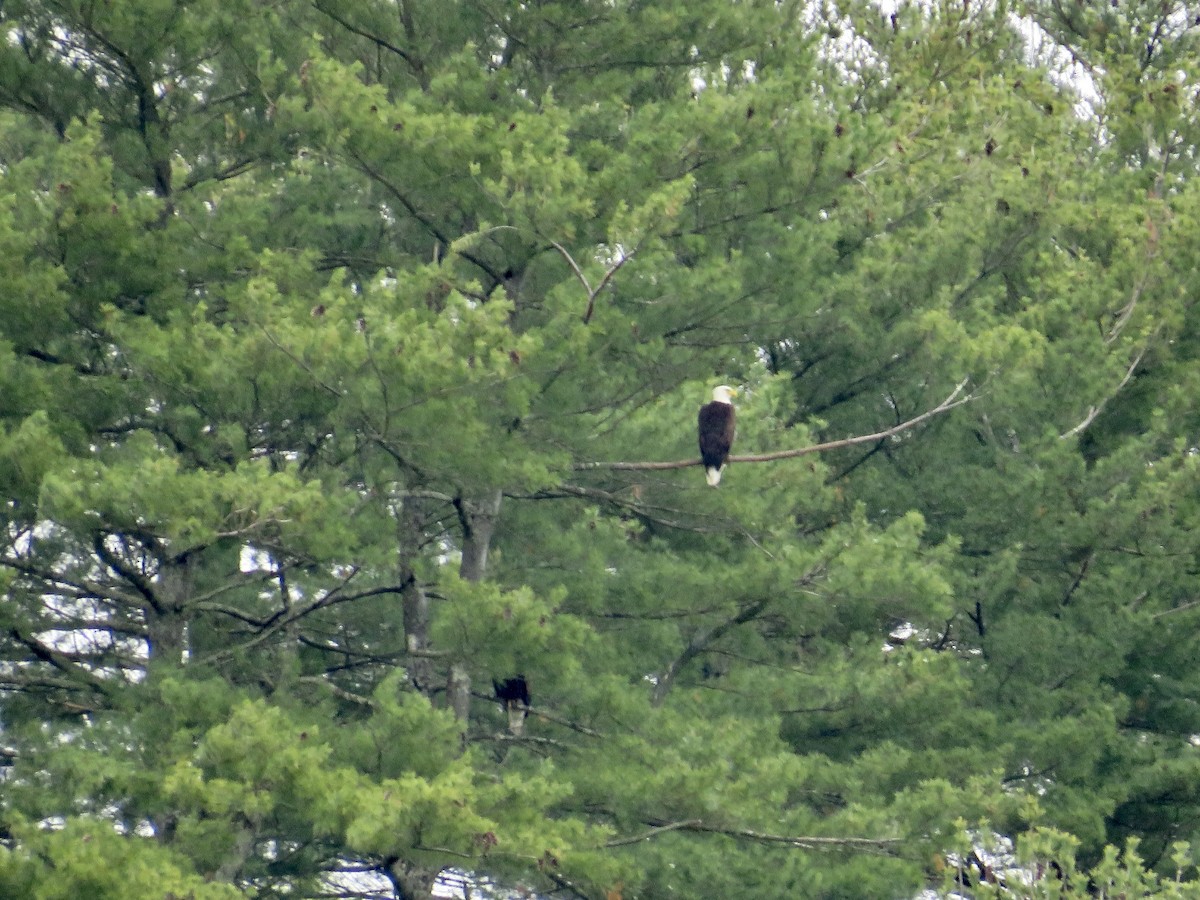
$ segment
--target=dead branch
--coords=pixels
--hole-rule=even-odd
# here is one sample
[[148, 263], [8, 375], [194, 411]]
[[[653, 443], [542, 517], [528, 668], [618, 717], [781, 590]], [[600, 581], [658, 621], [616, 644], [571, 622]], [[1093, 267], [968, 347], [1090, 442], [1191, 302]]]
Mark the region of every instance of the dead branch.
[[611, 848], [632, 845], [649, 840], [661, 834], [673, 831], [688, 829], [694, 826], [699, 826], [703, 824], [700, 820], [685, 820], [654, 827], [641, 834], [611, 840], [605, 843], [604, 848]]
[[[593, 737], [606, 737], [603, 734], [587, 727], [562, 717], [543, 708], [530, 706], [528, 710], [528, 714], [546, 721], [561, 725], [576, 732]], [[471, 695], [477, 699], [490, 702], [496, 701], [495, 695], [472, 690]]]
[[606, 737], [603, 734], [587, 727], [549, 712], [544, 709], [534, 707], [530, 709], [530, 715], [534, 716], [540, 719], [557, 724], [582, 734], [594, 737]]
[[83, 665], [72, 660], [70, 656], [43, 643], [34, 636], [24, 635], [17, 627], [9, 627], [7, 636], [21, 644], [29, 650], [35, 658], [45, 663], [60, 672], [72, 681], [75, 689], [86, 687], [106, 697], [111, 697], [116, 689], [116, 685], [92, 673]]
[[348, 702], [374, 709], [378, 709], [378, 704], [373, 698], [357, 694], [340, 687], [326, 676], [312, 675], [298, 676], [298, 681], [305, 683], [311, 683], [321, 685], [329, 690], [335, 696]]
[[635, 247], [627, 253], [622, 252], [619, 259], [607, 269], [594, 289], [579, 265], [563, 245], [551, 239], [550, 243], [566, 261], [588, 295], [588, 299], [585, 311], [582, 317], [583, 324], [588, 324], [594, 313], [596, 297], [608, 284], [620, 269], [635, 256], [639, 248]]
[[750, 603], [733, 616], [697, 634], [659, 677], [652, 694], [651, 703], [653, 707], [661, 706], [680, 671], [692, 660], [701, 654], [713, 643], [738, 626], [754, 620], [766, 609], [772, 598], [768, 597]]
[[1156, 612], [1151, 615], [1151, 619], [1159, 619], [1165, 616], [1193, 609], [1200, 605], [1200, 599], [1196, 599], [1182, 604], [1178, 606]]
[[562, 742], [549, 737], [529, 735], [516, 735], [500, 732], [488, 735], [481, 735], [473, 739], [480, 741], [492, 741], [498, 743], [523, 744], [529, 746], [536, 746], [549, 747], [559, 750], [566, 751], [571, 748]]
[[[928, 419], [969, 402], [973, 399], [973, 395], [960, 396], [968, 383], [965, 379], [957, 385], [952, 393], [936, 406], [910, 419], [884, 430], [872, 434], [856, 436], [794, 449], [759, 454], [731, 455], [728, 462], [768, 462], [815, 453], [819, 453], [870, 442], [885, 440], [908, 430]], [[615, 462], [597, 461], [575, 463], [573, 469], [578, 470], [608, 469], [613, 470], [662, 470], [684, 468], [701, 465], [702, 461], [698, 458], [663, 462], [620, 461]]]
[[609, 841], [603, 847], [608, 848], [631, 845], [642, 842], [672, 831], [685, 831], [711, 833], [768, 844], [780, 844], [808, 850], [848, 850], [879, 853], [891, 853], [891, 848], [900, 843], [900, 838], [875, 838], [779, 835], [745, 829], [724, 827], [706, 824], [700, 818], [672, 822], [650, 823], [653, 827], [641, 834]]
[[1148, 349], [1148, 345], [1141, 349], [1125, 373], [1123, 378], [1112, 392], [1097, 404], [1089, 407], [1088, 412], [1082, 421], [1067, 431], [1059, 435], [1059, 439], [1065, 439], [1080, 433], [1088, 427], [1103, 410], [1109, 401], [1119, 393], [1129, 382]]
[[383, 586], [367, 589], [351, 594], [339, 594], [350, 578], [346, 578], [340, 585], [300, 606], [292, 607], [279, 607], [267, 618], [256, 624], [259, 630], [251, 637], [240, 645], [228, 645], [211, 653], [199, 660], [203, 665], [210, 665], [231, 658], [237, 654], [249, 651], [268, 640], [288, 626], [321, 609], [376, 596], [401, 593], [401, 588], [393, 585]]

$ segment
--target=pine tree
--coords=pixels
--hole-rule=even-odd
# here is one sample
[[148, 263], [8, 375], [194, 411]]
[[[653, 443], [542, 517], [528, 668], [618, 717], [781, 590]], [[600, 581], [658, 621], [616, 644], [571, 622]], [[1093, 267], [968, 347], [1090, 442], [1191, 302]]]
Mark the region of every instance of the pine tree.
[[[108, 4], [10, 3], [0, 13], [0, 463], [6, 545], [0, 557], [0, 741], [8, 771], [0, 807], [0, 893], [36, 897], [365, 895], [360, 877], [416, 900], [450, 867], [502, 884], [578, 897], [913, 896], [921, 889], [1004, 892], [969, 856], [990, 832], [1016, 838], [1028, 890], [1079, 897], [1089, 884], [1185, 897], [1197, 804], [1194, 563], [1196, 370], [1189, 300], [1196, 295], [1195, 28], [1180, 4], [1132, 3], [1117, 9], [975, 2], [880, 12], [870, 3], [320, 2], [311, 6], [114, 0]], [[718, 490], [706, 487], [695, 458], [695, 409], [717, 382], [740, 387], [735, 458]]]

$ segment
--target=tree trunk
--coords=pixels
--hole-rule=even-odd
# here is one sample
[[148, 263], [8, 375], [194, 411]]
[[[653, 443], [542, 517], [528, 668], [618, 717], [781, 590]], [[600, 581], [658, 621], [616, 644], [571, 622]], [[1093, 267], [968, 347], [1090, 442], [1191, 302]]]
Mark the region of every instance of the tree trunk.
[[462, 723], [462, 728], [465, 733], [469, 717], [471, 677], [464, 664], [459, 661], [451, 665], [447, 686], [447, 701], [449, 708], [453, 710], [457, 719]]
[[246, 825], [241, 825], [238, 829], [234, 837], [233, 847], [217, 869], [212, 875], [212, 879], [217, 882], [235, 884], [244, 867], [254, 852], [256, 839], [254, 831]]
[[386, 865], [385, 871], [396, 892], [398, 900], [433, 900], [432, 888], [441, 869], [431, 869], [415, 865], [399, 859], [389, 861]]
[[489, 549], [501, 503], [502, 495], [501, 490], [495, 490], [480, 500], [473, 501], [460, 498], [456, 503], [463, 532], [462, 560], [460, 566], [460, 575], [465, 581], [476, 582], [482, 581], [485, 575]]
[[185, 606], [193, 591], [193, 576], [191, 558], [186, 556], [165, 560], [160, 565], [157, 596], [157, 604], [145, 607], [149, 661], [159, 666], [177, 667], [186, 663], [187, 644]]
[[423, 585], [418, 580], [413, 562], [419, 556], [423, 523], [409, 501], [393, 508], [397, 526], [397, 544], [399, 560], [398, 577], [401, 586], [402, 615], [406, 650], [409, 656], [406, 662], [406, 670], [411, 687], [428, 697], [432, 695], [435, 679], [432, 661], [427, 654], [429, 647], [429, 600]]
[[431, 659], [426, 655], [428, 648], [429, 607], [428, 597], [423, 587], [417, 580], [413, 571], [406, 566], [400, 571], [404, 587], [402, 593], [403, 622], [407, 651], [410, 655], [407, 665], [409, 681], [416, 690], [428, 696], [433, 683]]
[[[488, 553], [503, 494], [497, 489], [477, 502], [460, 498], [456, 502], [463, 533], [462, 557], [460, 567], [460, 575], [465, 581], [478, 582], [485, 578]], [[469, 718], [471, 678], [466, 666], [461, 661], [451, 665], [447, 686], [447, 702], [462, 725], [465, 734]]]

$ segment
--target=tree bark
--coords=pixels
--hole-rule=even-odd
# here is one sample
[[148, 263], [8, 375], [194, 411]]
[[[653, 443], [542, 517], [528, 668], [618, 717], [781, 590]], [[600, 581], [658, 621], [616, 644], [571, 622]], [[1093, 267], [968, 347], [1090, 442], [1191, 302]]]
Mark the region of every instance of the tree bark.
[[[463, 532], [462, 557], [460, 565], [460, 577], [469, 582], [481, 582], [485, 576], [489, 549], [501, 503], [502, 493], [497, 488], [478, 501], [458, 497], [455, 502]], [[462, 725], [465, 734], [469, 719], [471, 678], [466, 666], [462, 661], [452, 664], [447, 684], [447, 702]]]
[[160, 563], [157, 597], [157, 603], [147, 605], [145, 609], [148, 643], [148, 653], [150, 661], [160, 665], [179, 666], [185, 664], [187, 651], [186, 620], [183, 611], [193, 591], [192, 557], [186, 555], [178, 558], [164, 560]]
[[432, 661], [427, 654], [429, 647], [429, 604], [427, 592], [417, 577], [413, 562], [419, 554], [423, 525], [411, 499], [407, 498], [393, 509], [397, 524], [398, 569], [406, 650], [409, 655], [406, 666], [409, 681], [412, 687], [427, 697], [431, 695], [435, 679]]
[[469, 720], [471, 678], [464, 663], [456, 662], [451, 665], [447, 685], [447, 704], [461, 724], [464, 734]]
[[440, 870], [418, 866], [399, 859], [391, 859], [385, 865], [385, 871], [395, 890], [398, 900], [432, 900], [433, 896], [432, 889]]
[[403, 623], [407, 650], [409, 656], [407, 667], [409, 681], [416, 690], [428, 696], [433, 682], [432, 662], [426, 653], [428, 648], [429, 606], [427, 594], [409, 567], [403, 566], [401, 572], [404, 586], [402, 592]]
[[255, 848], [256, 839], [254, 831], [246, 824], [239, 826], [235, 835], [233, 845], [227, 856], [213, 874], [212, 879], [217, 882], [235, 884], [240, 874], [253, 853]]
[[487, 561], [490, 545], [501, 504], [502, 494], [500, 490], [494, 490], [480, 500], [468, 500], [460, 497], [455, 501], [463, 531], [462, 557], [460, 567], [460, 575], [465, 581], [478, 582], [485, 578]]

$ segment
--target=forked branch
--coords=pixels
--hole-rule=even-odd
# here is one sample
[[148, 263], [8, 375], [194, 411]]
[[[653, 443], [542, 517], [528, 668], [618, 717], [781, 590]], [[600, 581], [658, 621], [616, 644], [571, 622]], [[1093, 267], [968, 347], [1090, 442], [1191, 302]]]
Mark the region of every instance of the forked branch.
[[556, 241], [550, 240], [550, 243], [566, 261], [589, 296], [582, 320], [585, 325], [589, 323], [594, 313], [596, 298], [609, 283], [619, 270], [637, 254], [637, 246], [627, 252], [622, 252], [617, 260], [607, 268], [597, 285], [593, 288], [580, 266], [565, 247]]

